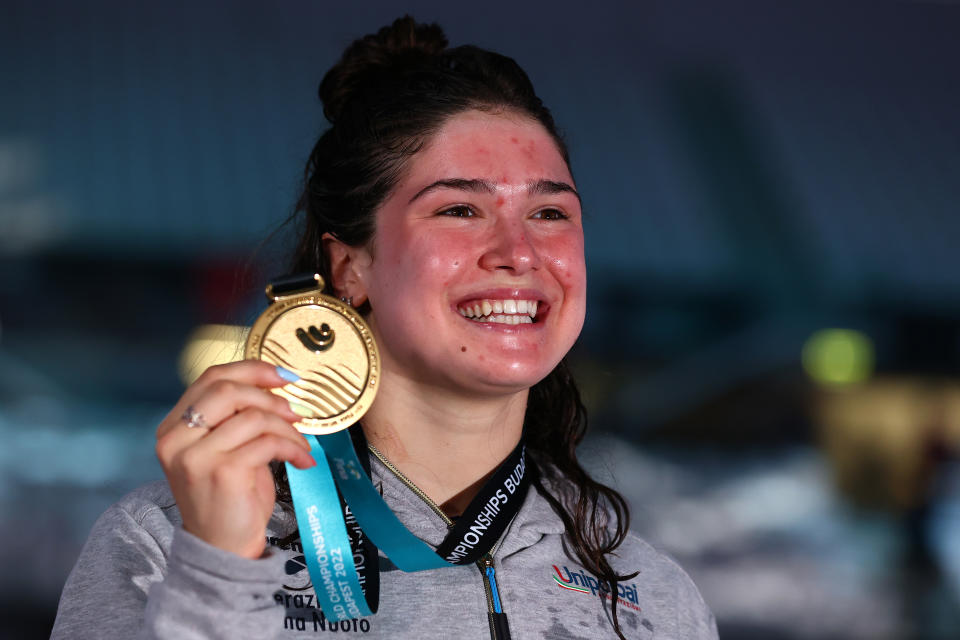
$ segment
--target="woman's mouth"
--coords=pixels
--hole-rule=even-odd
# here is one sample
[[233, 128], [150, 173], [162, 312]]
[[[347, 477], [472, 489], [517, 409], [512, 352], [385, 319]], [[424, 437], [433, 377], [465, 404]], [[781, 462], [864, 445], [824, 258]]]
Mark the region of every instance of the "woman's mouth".
[[464, 317], [479, 323], [495, 323], [511, 325], [530, 324], [534, 322], [539, 304], [537, 300], [495, 299], [484, 299], [471, 301], [458, 305], [457, 310]]

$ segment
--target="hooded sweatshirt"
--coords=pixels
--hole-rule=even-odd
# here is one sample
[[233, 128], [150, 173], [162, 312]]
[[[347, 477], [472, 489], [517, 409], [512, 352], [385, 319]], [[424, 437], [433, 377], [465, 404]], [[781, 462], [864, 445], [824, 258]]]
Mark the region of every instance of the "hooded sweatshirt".
[[[297, 529], [294, 515], [277, 506], [267, 527], [267, 550], [260, 559], [247, 559], [212, 546], [183, 529], [180, 515], [167, 483], [158, 481], [130, 493], [99, 517], [63, 590], [52, 635], [52, 639], [300, 639], [345, 634], [360, 638], [461, 638], [502, 640], [504, 629], [492, 628], [489, 569], [493, 568], [492, 584], [506, 618], [510, 639], [615, 638], [610, 613], [610, 593], [563, 549], [564, 524], [535, 486], [531, 488], [517, 514], [493, 549], [488, 569], [473, 564], [409, 573], [397, 569], [382, 552], [379, 557], [380, 583], [379, 612], [371, 616], [339, 622], [327, 619], [318, 606], [299, 544], [283, 540]], [[638, 572], [636, 577], [617, 584], [617, 609], [621, 630], [627, 638], [668, 640], [714, 640], [718, 637], [714, 618], [692, 581], [678, 565], [631, 533], [609, 561], [620, 574]], [[417, 495], [372, 455], [371, 478], [398, 519], [417, 537], [435, 548], [447, 533], [447, 524]]]

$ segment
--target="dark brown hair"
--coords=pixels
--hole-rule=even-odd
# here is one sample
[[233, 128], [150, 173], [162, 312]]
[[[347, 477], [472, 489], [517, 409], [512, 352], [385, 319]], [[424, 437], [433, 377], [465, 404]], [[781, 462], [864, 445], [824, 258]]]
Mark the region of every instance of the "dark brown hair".
[[[322, 80], [319, 90], [325, 114], [332, 126], [321, 135], [310, 154], [295, 215], [300, 234], [292, 265], [293, 273], [319, 271], [327, 284], [327, 292], [333, 294], [329, 262], [321, 239], [325, 232], [354, 247], [368, 243], [373, 236], [375, 212], [400, 180], [407, 162], [451, 116], [469, 110], [518, 113], [539, 123], [549, 133], [569, 167], [569, 155], [551, 114], [536, 94], [526, 73], [510, 58], [472, 46], [450, 48], [440, 26], [419, 24], [406, 16], [372, 34], [354, 41]], [[566, 525], [565, 550], [611, 588], [612, 618], [618, 636], [623, 638], [617, 615], [617, 583], [637, 574], [617, 575], [607, 558], [625, 540], [630, 522], [627, 504], [617, 491], [593, 480], [578, 463], [575, 450], [587, 430], [586, 412], [565, 360], [530, 390], [524, 425], [524, 438], [543, 479], [537, 487]]]

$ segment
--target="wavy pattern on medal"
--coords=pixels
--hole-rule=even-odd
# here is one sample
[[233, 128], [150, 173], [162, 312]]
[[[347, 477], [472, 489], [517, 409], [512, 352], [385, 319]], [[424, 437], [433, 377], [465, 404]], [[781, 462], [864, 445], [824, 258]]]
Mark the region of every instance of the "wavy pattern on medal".
[[341, 372], [327, 364], [321, 367], [327, 371], [317, 370], [311, 370], [311, 373], [323, 377], [349, 397], [354, 398], [358, 397], [361, 392], [361, 381], [355, 382], [349, 378], [344, 374], [343, 370], [352, 375], [353, 380], [359, 378], [346, 365], [340, 364]]
[[317, 413], [319, 418], [327, 418], [342, 413], [355, 403], [361, 393], [362, 380], [351, 368], [344, 364], [336, 366], [322, 365], [320, 369], [313, 369], [306, 371], [295, 366], [287, 359], [289, 352], [281, 345], [274, 340], [269, 340], [264, 343], [262, 350], [262, 360], [283, 366], [300, 376], [300, 380], [273, 391], [292, 401], [305, 405]]
[[343, 409], [331, 406], [324, 402], [324, 399], [311, 392], [305, 392], [301, 389], [297, 387], [295, 383], [291, 383], [281, 388], [274, 388], [273, 392], [285, 398], [289, 401], [295, 402], [308, 408], [313, 411], [314, 415], [309, 417], [318, 418], [328, 418], [342, 413]]
[[[364, 379], [345, 364], [341, 363], [339, 372], [335, 370], [330, 366], [324, 365], [330, 371], [338, 375], [348, 384], [356, 390], [356, 393], [359, 393], [364, 384]], [[352, 376], [352, 380], [343, 375], [344, 371]]]
[[274, 364], [278, 364], [300, 375], [300, 369], [294, 366], [291, 361], [287, 359], [291, 356], [288, 351], [277, 341], [270, 339], [263, 344], [261, 354], [261, 359]]
[[279, 355], [276, 351], [282, 352], [283, 355], [287, 357], [292, 357], [289, 351], [279, 342], [273, 339], [266, 339], [262, 348], [276, 358], [283, 359], [283, 356]]

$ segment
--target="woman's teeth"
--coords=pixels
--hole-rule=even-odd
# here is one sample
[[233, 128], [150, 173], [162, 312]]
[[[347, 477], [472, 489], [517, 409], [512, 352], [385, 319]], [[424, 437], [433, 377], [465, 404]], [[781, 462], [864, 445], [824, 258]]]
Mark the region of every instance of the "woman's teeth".
[[477, 322], [484, 322], [508, 324], [531, 324], [537, 312], [538, 302], [534, 300], [518, 300], [508, 299], [506, 300], [484, 300], [475, 302], [471, 304], [457, 307], [460, 314]]

